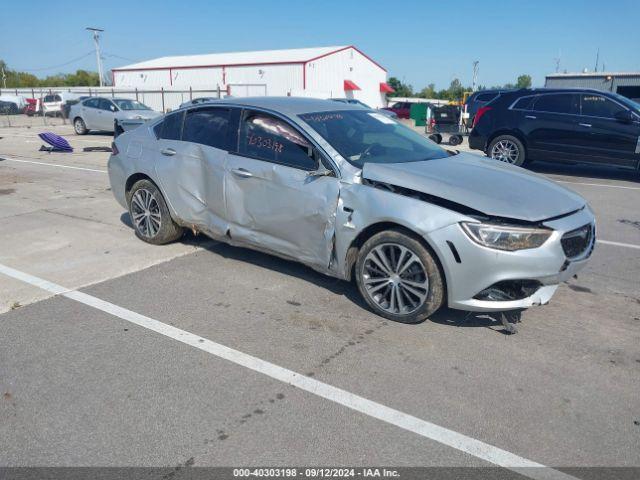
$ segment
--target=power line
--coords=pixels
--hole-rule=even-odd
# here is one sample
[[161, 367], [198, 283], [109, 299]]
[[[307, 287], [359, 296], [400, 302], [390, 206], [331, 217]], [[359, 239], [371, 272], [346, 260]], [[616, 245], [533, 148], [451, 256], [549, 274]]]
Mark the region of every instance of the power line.
[[69, 65], [78, 61], [84, 58], [93, 54], [95, 52], [91, 51], [79, 57], [73, 59], [65, 63], [48, 67], [33, 69], [26, 69], [16, 68], [15, 71], [30, 72], [35, 72], [54, 69]]
[[118, 55], [112, 54], [105, 52], [104, 55], [106, 57], [111, 57], [115, 58], [132, 62], [138, 62], [138, 60], [131, 59], [126, 57], [123, 57]]

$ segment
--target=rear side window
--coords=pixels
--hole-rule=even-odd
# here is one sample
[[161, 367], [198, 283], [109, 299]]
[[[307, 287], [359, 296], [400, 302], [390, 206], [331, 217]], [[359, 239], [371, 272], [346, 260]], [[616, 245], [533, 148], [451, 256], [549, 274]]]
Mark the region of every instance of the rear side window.
[[182, 132], [182, 126], [184, 113], [185, 112], [181, 111], [179, 112], [167, 115], [162, 123], [162, 127], [160, 135], [160, 138], [168, 140], [180, 140]]
[[514, 103], [512, 107], [512, 109], [519, 110], [530, 110], [534, 97], [528, 96], [530, 97], [525, 97], [521, 98]]
[[568, 94], [554, 94], [540, 95], [535, 102], [533, 110], [541, 112], [557, 113], [568, 114], [578, 114], [578, 106], [579, 100], [577, 94], [566, 93]]
[[586, 94], [581, 95], [582, 115], [588, 116], [608, 118], [614, 118], [616, 114], [627, 109], [620, 105], [600, 95]]
[[83, 105], [87, 107], [96, 108], [98, 108], [99, 99], [95, 98], [91, 98], [83, 102]]
[[184, 123], [182, 140], [210, 146], [216, 148], [228, 150], [228, 134], [230, 111], [229, 109], [215, 108], [206, 108], [187, 112]]
[[311, 144], [295, 129], [284, 121], [270, 115], [256, 112], [248, 112], [242, 122], [239, 138], [239, 153], [259, 159], [306, 170], [315, 170], [316, 162], [313, 158]]
[[492, 93], [490, 94], [480, 94], [476, 97], [476, 101], [479, 102], [483, 102], [485, 103], [490, 101], [494, 99], [499, 95]]

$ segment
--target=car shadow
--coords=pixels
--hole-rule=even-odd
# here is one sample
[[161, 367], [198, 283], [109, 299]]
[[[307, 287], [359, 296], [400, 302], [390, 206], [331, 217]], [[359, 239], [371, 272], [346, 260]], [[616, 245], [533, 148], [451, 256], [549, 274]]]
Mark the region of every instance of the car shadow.
[[[257, 251], [249, 248], [233, 246], [226, 243], [213, 240], [203, 234], [195, 235], [185, 228], [185, 233], [179, 242], [187, 245], [200, 247], [228, 259], [237, 260], [303, 280], [328, 290], [335, 294], [343, 296], [362, 308], [368, 310], [367, 306], [360, 296], [355, 284], [322, 274], [300, 263]], [[127, 211], [120, 216], [121, 222], [133, 230], [133, 225]]]
[[451, 309], [447, 307], [443, 307], [430, 317], [429, 320], [438, 324], [456, 327], [473, 328], [487, 328], [504, 335], [510, 335], [514, 333], [514, 324], [520, 323], [521, 319], [521, 311], [513, 311], [508, 313], [507, 317], [507, 321], [510, 325], [511, 331], [506, 328], [501, 320], [502, 313], [498, 312], [471, 312]]
[[565, 164], [537, 161], [528, 164], [527, 168], [537, 173], [546, 174], [551, 174], [580, 177], [581, 178], [619, 180], [634, 182], [638, 182], [640, 177], [636, 171], [617, 168], [612, 166], [604, 165], [570, 164]]
[[[299, 279], [328, 290], [334, 294], [343, 296], [364, 310], [370, 311], [369, 307], [361, 297], [355, 282], [349, 282], [322, 274], [300, 263], [257, 251], [249, 248], [232, 246], [226, 243], [216, 241], [202, 234], [195, 235], [190, 231], [185, 229], [185, 233], [181, 239], [180, 243], [205, 249], [222, 257], [247, 263]], [[507, 330], [501, 321], [500, 313], [469, 312], [443, 307], [427, 320], [438, 324], [456, 327], [475, 328], [487, 328], [505, 335], [509, 335], [516, 332]], [[512, 325], [520, 322], [521, 312], [509, 312], [508, 321]], [[133, 225], [129, 215], [126, 211], [120, 218], [122, 223], [133, 230]]]

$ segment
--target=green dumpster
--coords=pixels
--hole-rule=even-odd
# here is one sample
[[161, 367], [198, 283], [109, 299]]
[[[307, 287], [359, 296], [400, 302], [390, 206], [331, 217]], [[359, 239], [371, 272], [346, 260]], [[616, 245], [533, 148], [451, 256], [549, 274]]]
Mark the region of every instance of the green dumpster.
[[425, 126], [426, 122], [427, 104], [425, 103], [415, 103], [411, 105], [410, 112], [410, 118], [414, 120], [416, 126]]

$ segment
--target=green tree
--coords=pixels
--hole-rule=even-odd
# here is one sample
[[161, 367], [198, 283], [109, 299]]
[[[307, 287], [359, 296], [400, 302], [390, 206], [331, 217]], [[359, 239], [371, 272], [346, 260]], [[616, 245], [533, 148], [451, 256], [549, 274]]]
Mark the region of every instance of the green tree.
[[410, 97], [414, 96], [413, 89], [411, 85], [405, 84], [396, 77], [390, 77], [387, 82], [395, 91], [390, 96], [397, 97]]
[[526, 74], [522, 74], [524, 75], [520, 75], [517, 79], [516, 86], [518, 88], [530, 88], [532, 84], [532, 80], [530, 75]]
[[[6, 77], [6, 84], [7, 88], [42, 87], [71, 86], [99, 86], [99, 78], [97, 73], [84, 70], [78, 70], [74, 73], [70, 74], [65, 74], [61, 73], [48, 76], [43, 79], [41, 79], [30, 73], [11, 70], [6, 63], [0, 59], [0, 68], [4, 69]], [[0, 87], [4, 86], [0, 82]]]
[[436, 98], [437, 93], [435, 89], [435, 85], [434, 83], [430, 83], [417, 94], [419, 97], [423, 98], [432, 99]]

